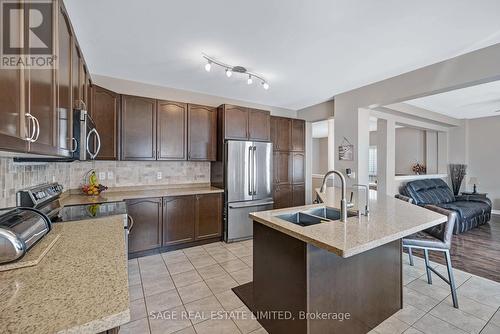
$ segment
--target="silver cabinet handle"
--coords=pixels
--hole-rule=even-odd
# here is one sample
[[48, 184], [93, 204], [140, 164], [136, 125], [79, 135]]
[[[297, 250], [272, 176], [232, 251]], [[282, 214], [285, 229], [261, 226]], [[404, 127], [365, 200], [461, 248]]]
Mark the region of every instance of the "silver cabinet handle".
[[36, 117], [32, 116], [33, 117], [36, 124], [36, 135], [34, 139], [33, 138], [33, 142], [36, 142], [38, 140], [40, 133], [40, 125], [38, 119]]
[[97, 130], [95, 130], [95, 134], [97, 139], [97, 147], [93, 158], [91, 159], [93, 159], [99, 154], [101, 147], [101, 141], [100, 136]]
[[253, 189], [252, 194], [255, 195], [256, 195], [257, 191], [256, 190], [256, 173], [257, 169], [256, 162], [256, 146], [253, 146], [253, 150], [252, 148], [253, 154]]
[[71, 138], [72, 146], [71, 153], [77, 152], [76, 151], [78, 148], [78, 140], [77, 142], [76, 138], [72, 137], [74, 138]]
[[253, 173], [252, 168], [252, 148], [250, 145], [248, 153], [248, 173], [249, 177], [248, 182], [248, 194], [251, 195], [253, 194], [252, 187], [252, 177]]
[[30, 136], [25, 138], [25, 140], [29, 142], [33, 142], [36, 134], [36, 122], [34, 116], [29, 113], [27, 113], [26, 112], [25, 117], [29, 117], [30, 126], [29, 131], [30, 129]]
[[132, 230], [134, 225], [134, 221], [132, 217], [129, 215], [127, 215], [128, 221], [129, 221], [128, 230], [130, 233]]
[[[95, 159], [100, 149], [100, 138], [95, 128], [91, 129], [87, 135], [87, 139], [86, 141], [87, 145], [87, 152], [89, 155], [90, 159]], [[94, 153], [90, 151], [90, 137], [93, 133], [96, 137], [98, 141], [98, 146], [95, 153], [94, 151]]]

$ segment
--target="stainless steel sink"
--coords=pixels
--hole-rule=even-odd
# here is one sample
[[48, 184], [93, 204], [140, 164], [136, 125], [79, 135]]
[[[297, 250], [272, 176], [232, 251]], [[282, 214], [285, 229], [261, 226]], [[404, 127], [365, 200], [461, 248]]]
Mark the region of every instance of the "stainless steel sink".
[[[284, 220], [288, 222], [302, 226], [309, 226], [324, 222], [340, 220], [341, 216], [340, 210], [334, 208], [328, 207], [320, 207], [298, 212], [293, 214], [289, 214], [277, 215], [276, 217]], [[352, 217], [357, 215], [357, 213], [352, 211], [348, 211], [348, 217]]]

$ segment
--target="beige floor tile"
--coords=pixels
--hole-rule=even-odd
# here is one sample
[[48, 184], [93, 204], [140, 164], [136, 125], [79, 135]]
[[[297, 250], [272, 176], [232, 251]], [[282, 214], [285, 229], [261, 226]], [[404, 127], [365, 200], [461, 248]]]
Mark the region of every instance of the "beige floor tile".
[[244, 305], [244, 304], [235, 293], [231, 290], [226, 290], [226, 291], [219, 293], [215, 295], [226, 311], [230, 311], [239, 308]]
[[182, 330], [176, 332], [173, 334], [196, 334], [194, 327], [190, 326], [192, 327], [188, 327]]
[[412, 325], [418, 320], [426, 314], [426, 312], [419, 309], [411, 305], [407, 304], [400, 310], [395, 314], [392, 316], [410, 325]]
[[500, 308], [494, 315], [491, 319], [490, 322], [491, 322], [496, 325], [500, 327]]
[[416, 280], [420, 278], [418, 277], [416, 277], [404, 270], [403, 271], [403, 285], [407, 286], [407, 285]]
[[137, 258], [133, 259], [128, 260], [128, 268], [129, 270], [134, 269], [138, 269], [138, 262]]
[[236, 326], [233, 321], [229, 320], [208, 320], [203, 322], [199, 323], [194, 326], [197, 334], [237, 334], [241, 333]]
[[121, 326], [120, 327], [119, 334], [150, 334], [148, 318], [143, 318], [138, 320], [130, 322]]
[[198, 268], [197, 269], [198, 272], [202, 277], [205, 280], [221, 276], [227, 275], [227, 272], [218, 264], [214, 264], [216, 265], [211, 265], [206, 267]]
[[426, 334], [421, 331], [415, 328], [411, 327], [407, 329], [403, 334]]
[[230, 274], [240, 285], [253, 281], [253, 271], [252, 269], [247, 267], [248, 268], [239, 271], [231, 272]]
[[408, 288], [404, 287], [403, 290], [403, 301], [404, 305], [411, 305], [423, 311], [427, 312], [437, 305], [440, 301]]
[[444, 289], [439, 287], [434, 284], [428, 284], [426, 279], [420, 278], [408, 284], [407, 287], [425, 295], [437, 299], [442, 300], [452, 293], [450, 289]]
[[400, 334], [402, 333], [410, 327], [410, 325], [402, 321], [395, 317], [390, 317], [379, 325], [374, 329], [376, 333], [383, 334]]
[[189, 258], [204, 256], [208, 256], [209, 255], [207, 251], [201, 246], [198, 246], [194, 247], [183, 249], [184, 254]]
[[[453, 269], [453, 272], [455, 280], [455, 284], [457, 288], [467, 281], [469, 279], [473, 276], [472, 275], [456, 269]], [[432, 272], [433, 281], [433, 285], [434, 284], [445, 289], [449, 289], [449, 285]], [[448, 278], [448, 276], [447, 267], [443, 265], [438, 265], [434, 268], [445, 277]]]
[[144, 268], [142, 267], [155, 266], [164, 266], [164, 262], [161, 255], [160, 254], [156, 254], [154, 255], [143, 257], [138, 258], [139, 266], [142, 270]]
[[172, 274], [172, 278], [176, 287], [178, 288], [189, 285], [199, 282], [203, 280], [196, 270], [192, 270], [190, 271], [189, 271], [173, 275]]
[[243, 247], [243, 248], [237, 251], [231, 252], [235, 255], [240, 258], [242, 257], [251, 256], [253, 255], [253, 249], [248, 247]]
[[178, 290], [173, 289], [168, 291], [146, 297], [146, 306], [148, 314], [160, 312], [171, 309], [178, 306], [182, 305], [182, 302], [177, 291]]
[[258, 329], [250, 333], [253, 334], [268, 334], [268, 333], [265, 329], [261, 327], [261, 328]]
[[500, 326], [496, 326], [496, 325], [492, 323], [488, 323], [483, 329], [481, 332], [481, 334], [499, 334], [500, 332]]
[[201, 255], [203, 256], [194, 257], [190, 258], [190, 261], [196, 269], [201, 268], [216, 264], [216, 262], [213, 257], [212, 257], [209, 255]]
[[168, 274], [167, 267], [166, 267], [164, 262], [160, 262], [162, 263], [147, 263], [143, 265], [141, 264], [139, 265], [141, 274], [141, 276], [148, 275], [157, 275]]
[[223, 251], [225, 252], [214, 253], [216, 254], [211, 254], [214, 259], [219, 263], [226, 262], [237, 259], [237, 257], [229, 251]]
[[168, 276], [159, 276], [155, 278], [143, 279], [143, 288], [145, 296], [148, 296], [175, 289], [175, 286], [172, 279]]
[[147, 316], [146, 310], [145, 303], [144, 299], [139, 299], [137, 300], [129, 302], [131, 322], [139, 319], [144, 318]]
[[240, 259], [248, 265], [248, 266], [253, 267], [253, 256], [245, 256], [247, 257], [243, 257]]
[[[466, 297], [462, 295], [458, 295], [459, 309], [478, 318], [488, 321], [492, 317], [496, 310], [493, 308]], [[441, 303], [445, 303], [451, 307], [452, 305], [452, 298], [447, 298]]]
[[210, 287], [214, 294], [229, 290], [239, 285], [229, 274], [226, 274], [226, 275], [206, 280], [206, 284]]
[[200, 299], [214, 295], [205, 282], [199, 282], [194, 284], [177, 289], [184, 304]]
[[237, 259], [226, 262], [223, 262], [219, 264], [229, 273], [249, 268], [247, 264], [241, 260], [240, 259]]
[[223, 306], [220, 303], [215, 296], [211, 296], [201, 299], [185, 304], [185, 307], [189, 314], [189, 317], [192, 323], [194, 324], [213, 318], [217, 316], [217, 312], [223, 312], [224, 310]]
[[169, 334], [174, 333], [187, 328], [191, 327], [191, 323], [185, 315], [185, 308], [182, 306], [180, 306], [163, 312], [162, 311], [161, 316], [153, 317], [149, 317], [151, 332], [151, 334]]
[[191, 263], [192, 262], [186, 261], [181, 261], [183, 262], [168, 263], [167, 266], [168, 270], [170, 273], [172, 275], [184, 272], [190, 271], [195, 269]]
[[465, 312], [460, 309], [457, 309], [445, 303], [440, 303], [439, 305], [432, 309], [429, 313], [436, 317], [449, 323], [469, 333], [479, 333], [484, 326], [486, 325], [487, 321], [478, 318]]
[[141, 276], [139, 270], [138, 270], [131, 273], [131, 272], [128, 273], [128, 277], [129, 285], [134, 285], [141, 284]]
[[256, 330], [260, 328], [261, 326], [252, 313], [246, 306], [241, 307], [235, 310], [237, 316], [232, 320], [237, 326], [242, 333], [246, 334]]
[[189, 260], [182, 250], [178, 250], [179, 251], [168, 252], [166, 253], [162, 253], [162, 256], [165, 263], [168, 264], [180, 262], [184, 262]]
[[130, 285], [129, 288], [129, 298], [131, 301], [139, 299], [144, 298], [142, 287], [142, 284], [136, 284], [134, 285]]
[[460, 329], [444, 321], [429, 314], [427, 314], [423, 317], [412, 326], [413, 327], [427, 334], [463, 334], [467, 333]]
[[496, 308], [500, 308], [500, 283], [495, 282], [485, 279], [474, 276], [458, 288], [460, 294], [486, 305]]

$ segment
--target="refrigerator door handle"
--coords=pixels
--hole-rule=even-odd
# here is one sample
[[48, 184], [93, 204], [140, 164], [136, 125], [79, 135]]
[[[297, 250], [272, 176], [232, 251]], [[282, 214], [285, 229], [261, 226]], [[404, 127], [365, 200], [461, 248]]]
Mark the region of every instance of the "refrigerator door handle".
[[248, 156], [248, 194], [251, 195], [253, 194], [252, 187], [252, 181], [253, 183], [252, 177], [253, 173], [252, 168], [253, 164], [252, 163], [252, 146], [249, 147]]
[[246, 208], [253, 207], [261, 206], [265, 205], [269, 205], [274, 204], [274, 201], [269, 201], [267, 202], [260, 202], [256, 204], [254, 203], [250, 204], [246, 204], [242, 205], [241, 204], [237, 205], [229, 205], [229, 208], [232, 209]]
[[253, 183], [253, 188], [252, 195], [256, 195], [257, 194], [256, 187], [256, 178], [257, 180], [256, 173], [257, 169], [256, 162], [256, 151], [257, 147], [255, 146], [253, 146]]

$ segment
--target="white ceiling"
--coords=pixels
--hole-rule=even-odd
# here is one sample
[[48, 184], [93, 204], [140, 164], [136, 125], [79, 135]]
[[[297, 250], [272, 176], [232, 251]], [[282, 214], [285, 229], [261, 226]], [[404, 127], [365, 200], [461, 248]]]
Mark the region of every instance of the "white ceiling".
[[[65, 0], [75, 30], [92, 73], [193, 91], [295, 110], [330, 99], [336, 94], [387, 78], [474, 50], [500, 42], [500, 0], [431, 0], [411, 1], [389, 0], [368, 1], [317, 0], [313, 1], [291, 0], [223, 0], [201, 1], [190, 0], [176, 1], [152, 0], [147, 1], [127, 0]], [[202, 52], [233, 65], [241, 65], [268, 78], [271, 87], [267, 92], [256, 84], [249, 88], [244, 77], [227, 79], [221, 70], [205, 73]]]
[[488, 83], [469, 87], [412, 100], [404, 102], [412, 105], [439, 113], [459, 119], [470, 119], [483, 117], [500, 115], [500, 80]]

